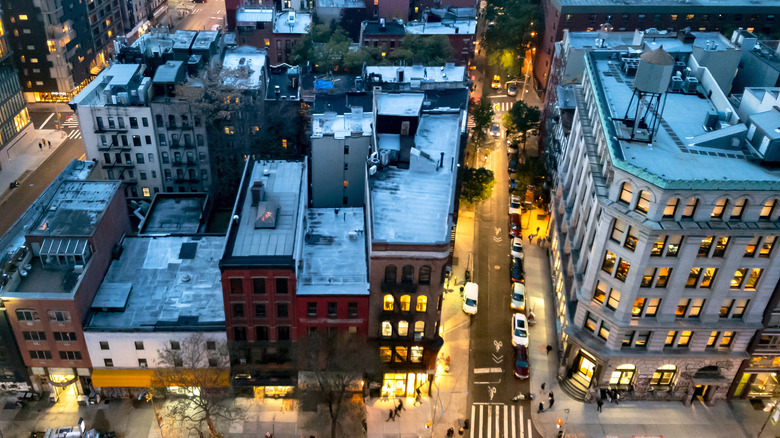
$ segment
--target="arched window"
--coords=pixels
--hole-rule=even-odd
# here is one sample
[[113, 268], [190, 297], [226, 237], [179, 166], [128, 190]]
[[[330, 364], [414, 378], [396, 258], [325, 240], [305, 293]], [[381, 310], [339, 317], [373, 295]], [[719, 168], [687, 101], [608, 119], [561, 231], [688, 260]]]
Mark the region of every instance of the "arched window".
[[431, 277], [431, 268], [429, 265], [425, 265], [419, 268], [418, 284], [427, 285], [431, 284], [430, 283]]
[[634, 189], [632, 183], [626, 182], [621, 185], [621, 189], [618, 201], [628, 205], [632, 202], [633, 194]]
[[722, 219], [728, 205], [728, 199], [722, 198], [717, 201], [715, 205], [711, 214], [711, 219]]
[[411, 300], [410, 295], [402, 295], [400, 299], [400, 307], [401, 311], [410, 311], [411, 304]]
[[667, 364], [662, 366], [655, 371], [650, 381], [650, 385], [665, 386], [671, 385], [676, 373], [677, 367], [671, 364]]
[[383, 304], [384, 302], [383, 310], [386, 311], [392, 311], [394, 308], [394, 297], [389, 294], [384, 296]]
[[735, 202], [730, 214], [730, 219], [741, 219], [744, 210], [747, 206], [748, 200], [743, 198], [744, 199], [739, 199]]
[[398, 322], [398, 332], [399, 336], [404, 337], [408, 336], [409, 325], [410, 324], [406, 321], [403, 320]]
[[682, 215], [682, 219], [693, 219], [695, 212], [699, 202], [698, 198], [690, 198], [687, 202], [683, 210]]
[[635, 207], [635, 210], [641, 213], [646, 215], [649, 209], [650, 204], [651, 200], [651, 193], [645, 190], [639, 191], [639, 198]]
[[416, 321], [414, 327], [414, 339], [417, 341], [421, 340], [424, 335], [425, 326], [425, 322], [423, 321]]
[[385, 283], [391, 284], [395, 284], [397, 279], [397, 267], [394, 265], [387, 265], [385, 268], [385, 275], [384, 279]]
[[421, 295], [417, 297], [416, 306], [416, 311], [419, 312], [426, 312], [427, 310], [427, 297], [423, 295]]
[[778, 201], [774, 199], [769, 199], [771, 200], [766, 201], [763, 206], [760, 214], [759, 219], [763, 221], [770, 220], [774, 212], [775, 207]]
[[382, 336], [385, 337], [391, 337], [392, 335], [392, 324], [388, 321], [383, 321], [382, 324]]
[[402, 283], [412, 283], [413, 281], [414, 271], [414, 267], [411, 265], [405, 265], [402, 270]]
[[671, 198], [667, 203], [663, 213], [663, 219], [674, 219], [676, 211], [679, 205], [679, 198]]
[[630, 385], [636, 372], [636, 367], [631, 364], [623, 364], [615, 369], [612, 373], [609, 383], [611, 385]]

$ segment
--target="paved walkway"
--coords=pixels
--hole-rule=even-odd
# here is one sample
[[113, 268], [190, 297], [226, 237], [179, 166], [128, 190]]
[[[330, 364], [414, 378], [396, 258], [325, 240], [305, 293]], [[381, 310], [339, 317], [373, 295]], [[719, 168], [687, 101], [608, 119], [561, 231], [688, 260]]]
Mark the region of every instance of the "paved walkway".
[[[10, 192], [9, 185], [12, 182], [17, 180], [23, 184], [25, 178], [41, 165], [67, 138], [63, 132], [50, 129], [30, 129], [24, 137], [19, 140], [20, 144], [16, 147], [21, 147], [21, 152], [0, 170], [0, 205], [4, 201]], [[47, 141], [47, 145], [41, 149], [39, 146], [43, 139]], [[49, 148], [48, 142], [52, 142]]]

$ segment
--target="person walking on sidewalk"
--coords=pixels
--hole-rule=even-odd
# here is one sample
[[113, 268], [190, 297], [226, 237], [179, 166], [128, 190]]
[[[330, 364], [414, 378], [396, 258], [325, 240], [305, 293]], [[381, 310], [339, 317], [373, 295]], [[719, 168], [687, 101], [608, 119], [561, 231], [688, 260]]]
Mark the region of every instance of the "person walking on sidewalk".
[[52, 146], [50, 141], [47, 141], [49, 149], [51, 149]]
[[548, 344], [546, 347], [546, 352], [548, 356], [549, 356], [549, 355], [553, 348], [552, 346]]
[[416, 395], [415, 396], [415, 401], [413, 405], [414, 406], [415, 406], [419, 403], [420, 404], [422, 404], [421, 397], [421, 392], [419, 386], [415, 391]]
[[597, 412], [602, 412], [602, 408], [604, 403], [603, 404], [603, 400], [599, 398], [598, 400], [597, 398]]
[[545, 389], [546, 384], [544, 381], [541, 385], [541, 391], [543, 392]]
[[41, 142], [39, 142], [39, 148], [42, 152], [42, 149], [43, 147]]
[[540, 402], [539, 405], [537, 413], [540, 413], [544, 411], [544, 409], [543, 402]]
[[400, 412], [402, 410], [406, 411], [404, 406], [403, 401], [402, 399], [399, 399], [399, 403], [397, 407], [397, 411]]
[[395, 421], [395, 419], [394, 410], [392, 409], [389, 410], [389, 415], [387, 419], [386, 418], [386, 422], [389, 422], [391, 420]]
[[618, 401], [619, 399], [619, 394], [616, 389], [612, 389], [611, 394], [611, 400], [615, 402], [616, 405], [619, 405]]
[[553, 407], [554, 403], [554, 395], [552, 391], [550, 391], [549, 394], [549, 407], [547, 408], [551, 409]]
[[536, 234], [538, 234], [540, 230], [540, 227], [537, 227], [536, 232]]

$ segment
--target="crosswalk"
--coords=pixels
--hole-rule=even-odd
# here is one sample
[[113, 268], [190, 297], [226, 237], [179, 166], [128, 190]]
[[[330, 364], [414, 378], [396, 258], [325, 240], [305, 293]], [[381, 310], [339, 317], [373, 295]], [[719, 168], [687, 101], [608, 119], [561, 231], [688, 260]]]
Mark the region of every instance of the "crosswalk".
[[522, 404], [508, 405], [501, 403], [473, 403], [471, 409], [471, 426], [470, 438], [521, 438], [532, 437], [532, 428], [530, 414], [527, 419], [525, 417]]
[[76, 115], [71, 115], [71, 117], [70, 118], [65, 120], [62, 124], [63, 127], [70, 128], [78, 128], [79, 126], [78, 120]]
[[70, 131], [68, 135], [66, 136], [70, 139], [77, 139], [82, 138], [82, 134], [80, 130], [76, 129], [71, 131]]
[[495, 113], [505, 113], [509, 111], [515, 102], [505, 101], [501, 101], [503, 102], [497, 102], [493, 104], [493, 108]]

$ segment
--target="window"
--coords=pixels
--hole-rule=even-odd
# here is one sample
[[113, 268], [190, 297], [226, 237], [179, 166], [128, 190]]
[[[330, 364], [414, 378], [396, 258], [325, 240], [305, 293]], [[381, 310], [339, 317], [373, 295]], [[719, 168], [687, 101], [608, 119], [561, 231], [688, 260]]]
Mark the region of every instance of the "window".
[[100, 341], [99, 344], [101, 350], [109, 350], [109, 342], [105, 341]]
[[410, 265], [405, 265], [402, 269], [402, 283], [413, 283], [414, 267]]
[[671, 347], [674, 345], [674, 341], [676, 337], [678, 332], [676, 331], [668, 331], [664, 346], [667, 347]]
[[418, 346], [412, 346], [410, 349], [410, 361], [415, 363], [419, 363], [422, 362], [424, 350], [424, 347]]
[[638, 241], [635, 230], [633, 227], [629, 226], [628, 229], [627, 236], [625, 241], [624, 246], [625, 247], [632, 251], [636, 250], [636, 246]]
[[634, 303], [633, 307], [632, 308], [632, 317], [637, 317], [641, 316], [645, 306], [647, 300], [644, 298], [637, 298]]
[[23, 333], [23, 337], [25, 340], [32, 341], [45, 341], [46, 339], [45, 332], [39, 331], [24, 331]]
[[661, 298], [652, 298], [648, 300], [647, 308], [645, 314], [646, 317], [655, 317], [657, 313], [660, 306], [661, 300]]
[[683, 210], [682, 215], [682, 219], [687, 219], [692, 220], [694, 216], [699, 200], [696, 198], [690, 198], [687, 202]]
[[770, 220], [777, 202], [774, 198], [770, 200], [766, 201], [760, 213], [759, 220], [765, 221]]
[[600, 281], [597, 281], [596, 288], [593, 298], [596, 302], [597, 301], [602, 304], [605, 302], [607, 288], [606, 284]]
[[642, 332], [639, 332], [636, 336], [635, 343], [634, 341], [634, 346], [637, 348], [646, 348], [648, 341], [649, 343], [649, 338], [652, 332], [646, 331]]
[[138, 350], [144, 350], [144, 343], [141, 341], [136, 341], [135, 343], [134, 341], [135, 349]]
[[277, 340], [282, 341], [289, 341], [290, 339], [290, 327], [288, 326], [279, 326], [277, 332], [278, 336]]
[[349, 145], [344, 145], [344, 153], [345, 155], [349, 154]]
[[138, 361], [138, 363], [139, 367], [144, 368], [148, 367], [147, 360], [143, 358], [139, 358]]
[[384, 337], [391, 337], [392, 335], [392, 324], [388, 321], [383, 321], [381, 325], [382, 335]]
[[679, 348], [688, 347], [689, 344], [693, 333], [692, 331], [682, 331], [676, 345]]
[[218, 366], [218, 359], [214, 357], [209, 357], [208, 360], [208, 366], [213, 368]]
[[607, 250], [601, 267], [602, 271], [612, 274], [613, 269], [615, 264], [616, 258], [615, 254]]
[[234, 327], [234, 340], [237, 341], [245, 341], [247, 337], [246, 328], [247, 327]]
[[395, 284], [397, 280], [397, 267], [394, 265], [388, 265], [385, 267], [385, 271], [384, 282], [388, 284]]
[[713, 257], [717, 257], [721, 258], [724, 257], [726, 249], [728, 245], [729, 241], [729, 237], [720, 237], [717, 241], [715, 245], [715, 249], [712, 255]]
[[423, 321], [416, 321], [414, 327], [414, 339], [417, 341], [421, 340], [424, 335], [425, 326], [425, 322]]
[[77, 341], [76, 333], [74, 332], [54, 332], [53, 335], [55, 341], [69, 342], [73, 342]]
[[71, 317], [69, 312], [67, 311], [49, 311], [48, 313], [49, 319], [50, 321], [63, 322], [67, 322], [71, 321]]
[[619, 219], [614, 219], [612, 230], [610, 234], [610, 239], [618, 243], [622, 242], [623, 235], [625, 230], [625, 223]]
[[701, 268], [699, 267], [695, 267], [690, 270], [689, 276], [686, 283], [686, 288], [695, 288], [698, 282], [698, 280], [701, 274]]
[[206, 349], [210, 351], [215, 351], [216, 349], [216, 342], [214, 341], [207, 341], [206, 344]]
[[703, 239], [697, 254], [697, 257], [708, 257], [710, 249], [711, 249], [713, 240], [714, 240], [714, 237], [705, 237], [707, 238]]
[[423, 265], [425, 266], [420, 267], [418, 277], [418, 284], [424, 285], [428, 285], [430, 284], [431, 274], [431, 266], [427, 265]]
[[675, 312], [675, 317], [678, 318], [684, 318], [686, 315], [691, 300], [689, 299], [681, 299], [678, 303], [678, 305]]
[[16, 316], [19, 321], [38, 321], [40, 320], [37, 312], [33, 310], [23, 310], [19, 309], [21, 310], [16, 310]]
[[104, 366], [107, 367], [113, 367], [113, 360], [109, 358], [105, 358], [104, 361]]
[[651, 287], [654, 279], [657, 268], [650, 267], [646, 268], [646, 269], [641, 281], [640, 287]]
[[182, 367], [183, 365], [183, 359], [180, 357], [174, 357], [173, 360], [173, 365], [176, 367]]
[[277, 303], [277, 317], [280, 318], [288, 318], [289, 316], [289, 312], [288, 310], [289, 308], [287, 303]]
[[46, 360], [52, 359], [52, 355], [50, 351], [40, 350], [30, 350], [29, 352], [31, 359]]
[[639, 192], [639, 199], [635, 207], [635, 210], [646, 215], [649, 209], [651, 199], [651, 195], [649, 191], [644, 190]]
[[621, 189], [620, 195], [618, 201], [628, 205], [631, 203], [633, 195], [633, 187], [631, 183], [626, 182], [622, 184]]
[[[136, 162], [139, 164], [144, 164], [145, 160], [144, 159], [144, 154], [142, 153], [136, 153]], [[138, 145], [140, 146], [140, 139]]]
[[730, 214], [730, 219], [740, 219], [745, 208], [747, 204], [747, 200], [745, 199], [740, 199], [735, 202], [735, 203]]
[[748, 289], [755, 290], [758, 282], [761, 276], [763, 269], [759, 268], [754, 268], [750, 270], [750, 274], [745, 285], [745, 289], [748, 290]]
[[358, 317], [358, 303], [356, 302], [349, 302], [348, 305], [347, 313], [349, 318], [354, 318]]
[[667, 243], [667, 247], [666, 256], [669, 257], [677, 257], [683, 238], [682, 236], [670, 236]]
[[597, 325], [597, 321], [593, 315], [589, 312], [588, 311], [587, 315], [584, 328], [593, 333], [595, 333]]
[[733, 312], [731, 317], [735, 319], [742, 319], [748, 305], [750, 301], [749, 299], [741, 299], [736, 301]]
[[267, 326], [257, 326], [255, 329], [255, 337], [257, 341], [268, 341], [269, 337], [269, 331]]
[[768, 258], [771, 256], [771, 252], [777, 236], [767, 236], [764, 238], [764, 242], [759, 253], [759, 258]]
[[418, 312], [426, 312], [427, 310], [427, 296], [422, 295], [417, 298], [415, 310]]
[[389, 363], [392, 357], [392, 352], [389, 347], [380, 347], [380, 359], [382, 362]]
[[317, 315], [317, 302], [308, 302], [307, 305], [307, 316], [312, 317], [316, 317]]
[[713, 210], [711, 214], [711, 219], [722, 219], [728, 204], [728, 199], [722, 198], [717, 201]]
[[663, 216], [664, 219], [674, 219], [680, 200], [677, 198], [671, 198], [667, 203], [664, 209]]
[[407, 337], [408, 335], [409, 323], [403, 320], [398, 322], [398, 335], [402, 337]]
[[609, 328], [606, 324], [606, 323], [602, 322], [598, 332], [598, 337], [605, 341], [608, 339], [609, 333]]
[[705, 288], [711, 288], [714, 279], [717, 272], [717, 268], [705, 268], [704, 275], [701, 282], [700, 287]]
[[710, 348], [714, 347], [716, 345], [716, 341], [720, 333], [717, 331], [712, 331], [709, 338], [707, 343], [707, 347]]
[[746, 248], [746, 250], [744, 254], [744, 257], [752, 257], [756, 254], [756, 250], [760, 242], [761, 238], [759, 237], [754, 237], [748, 244]]
[[719, 348], [727, 348], [731, 346], [734, 338], [734, 332], [730, 331], [724, 331], [720, 341]]
[[630, 347], [632, 346], [634, 337], [636, 332], [634, 331], [629, 331], [624, 334], [624, 337], [622, 342], [622, 346], [625, 347]]
[[666, 241], [666, 236], [659, 236], [653, 244], [651, 248], [651, 252], [650, 257], [658, 257], [662, 256], [663, 251]]
[[232, 305], [232, 309], [233, 317], [238, 318], [242, 318], [245, 316], [244, 313], [244, 307], [242, 303], [233, 303]]
[[266, 318], [267, 314], [266, 309], [266, 305], [264, 304], [255, 304], [255, 317], [258, 318]]
[[655, 286], [657, 288], [664, 288], [667, 286], [670, 275], [671, 275], [672, 269], [671, 267], [663, 267], [659, 269], [658, 277]]
[[690, 318], [698, 318], [700, 315], [702, 309], [706, 300], [704, 299], [698, 298], [700, 299], [694, 299], [691, 306], [690, 311], [688, 314], [689, 319]]
[[276, 278], [275, 280], [276, 290], [276, 294], [288, 294], [288, 279], [286, 278]]
[[609, 297], [606, 306], [611, 309], [615, 311], [618, 306], [621, 295], [620, 292], [614, 289], [612, 289], [609, 295]]
[[410, 295], [402, 295], [400, 298], [400, 310], [406, 312], [410, 311], [411, 305], [411, 300]]
[[338, 306], [337, 302], [328, 302], [327, 305], [327, 314], [329, 318], [336, 318], [338, 315]]
[[243, 279], [239, 278], [230, 278], [229, 281], [230, 294], [235, 295], [242, 295], [243, 293]]
[[389, 294], [384, 296], [383, 303], [383, 310], [386, 311], [392, 311], [394, 308], [394, 297]]
[[731, 312], [732, 306], [733, 308], [734, 300], [732, 299], [725, 299], [719, 313], [719, 317], [722, 318], [728, 318]]
[[630, 263], [621, 258], [616, 271], [615, 278], [623, 282], [625, 282], [628, 273], [630, 269]]
[[741, 268], [736, 270], [733, 278], [730, 283], [730, 289], [740, 289], [747, 273], [747, 268]]

